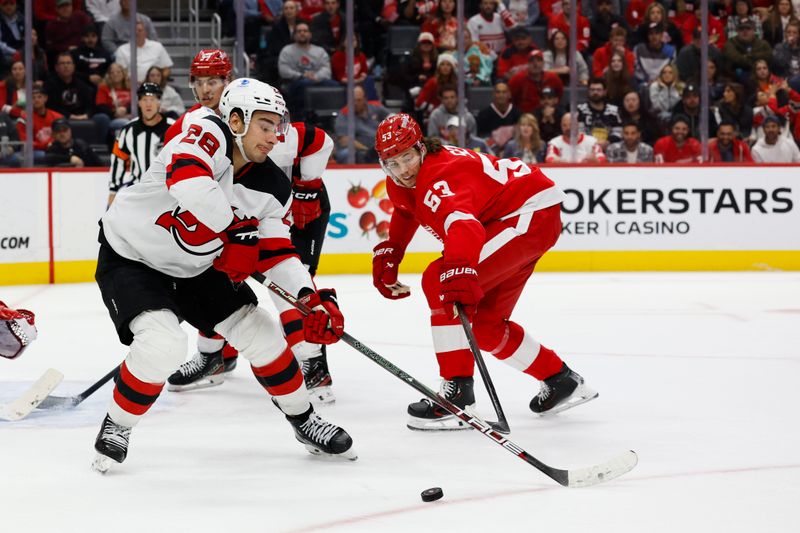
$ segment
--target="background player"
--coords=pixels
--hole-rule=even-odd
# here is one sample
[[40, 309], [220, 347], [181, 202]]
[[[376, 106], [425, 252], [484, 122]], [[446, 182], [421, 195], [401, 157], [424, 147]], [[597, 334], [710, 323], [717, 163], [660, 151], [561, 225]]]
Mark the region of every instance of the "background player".
[[243, 281], [254, 271], [264, 272], [315, 310], [303, 319], [304, 338], [315, 343], [334, 343], [343, 331], [343, 319], [332, 290], [315, 291], [310, 276], [293, 251], [284, 219], [286, 207], [274, 199], [288, 196], [290, 190], [283, 174], [273, 163], [271, 175], [247, 175], [252, 163], [265, 163], [286, 118], [285, 102], [276, 88], [246, 77], [230, 83], [220, 101], [221, 119], [212, 113], [186, 120], [184, 133], [170, 140], [140, 182], [121, 191], [101, 222], [100, 247], [96, 279], [121, 341], [131, 349], [122, 365], [109, 408], [96, 439], [94, 469], [102, 473], [126, 458], [131, 430], [157, 399], [166, 378], [180, 365], [185, 353], [186, 336], [179, 324], [179, 316], [207, 334], [219, 332], [249, 360], [254, 374], [293, 426], [296, 438], [313, 453], [355, 459], [350, 436], [343, 429], [320, 418], [311, 406], [299, 365], [285, 341], [278, 322], [257, 305], [255, 294]]
[[138, 182], [162, 148], [168, 127], [176, 121], [164, 116], [159, 112], [162, 89], [155, 83], [143, 83], [137, 90], [139, 113], [138, 117], [130, 121], [119, 131], [112, 150], [110, 165], [109, 194], [108, 204], [111, 204], [117, 192], [122, 188]]
[[[292, 179], [293, 200], [291, 209], [293, 225], [290, 231], [292, 242], [312, 277], [315, 276], [330, 213], [330, 203], [321, 177], [333, 149], [333, 141], [323, 130], [303, 123], [292, 123], [279, 138], [279, 142], [268, 156]], [[182, 132], [185, 118], [212, 112], [217, 114], [221, 95], [231, 76], [232, 65], [225, 51], [215, 49], [198, 51], [190, 66], [190, 82], [198, 103], [185, 113], [167, 132], [167, 141]], [[204, 338], [201, 331], [198, 340], [198, 351], [169, 378], [169, 391], [189, 390], [217, 385], [224, 381], [224, 375], [236, 367], [236, 351], [219, 336]], [[312, 398], [323, 403], [334, 402], [331, 379], [324, 346], [310, 344], [302, 340], [301, 315], [284, 301], [271, 295], [274, 303], [281, 313], [281, 320], [285, 335], [295, 355], [301, 362], [307, 387], [312, 391]]]
[[[423, 273], [422, 286], [430, 308], [433, 339], [442, 381], [441, 394], [462, 408], [474, 407], [473, 375], [475, 363], [453, 304], [460, 303], [472, 320], [474, 333], [481, 349], [542, 382], [540, 391], [529, 404], [535, 413], [557, 412], [595, 398], [598, 394], [585, 386], [583, 378], [569, 368], [553, 351], [541, 345], [519, 325], [509, 318], [539, 258], [556, 243], [561, 231], [560, 210], [563, 194], [537, 167], [531, 168], [518, 159], [503, 159], [459, 147], [443, 146], [438, 139], [423, 138], [419, 125], [407, 114], [397, 114], [381, 122], [376, 133], [376, 151], [389, 178], [386, 189], [395, 207], [390, 223], [389, 239], [375, 246], [373, 260], [373, 283], [380, 293], [391, 300], [410, 295], [406, 287], [398, 284], [397, 275], [406, 247], [421, 224], [444, 244], [442, 257], [432, 262]], [[408, 406], [409, 428], [424, 430], [468, 429], [469, 425], [425, 398]]]

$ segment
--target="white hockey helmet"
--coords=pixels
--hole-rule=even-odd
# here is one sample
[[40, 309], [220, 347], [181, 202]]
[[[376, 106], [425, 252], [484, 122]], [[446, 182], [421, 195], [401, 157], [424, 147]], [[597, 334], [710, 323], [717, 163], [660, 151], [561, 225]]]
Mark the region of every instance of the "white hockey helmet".
[[241, 134], [233, 134], [243, 156], [247, 159], [240, 139], [246, 134], [253, 115], [256, 111], [264, 111], [274, 113], [282, 117], [277, 133], [285, 133], [289, 123], [288, 111], [283, 96], [276, 88], [266, 83], [250, 78], [239, 78], [228, 84], [222, 94], [219, 105], [219, 111], [224, 123], [229, 124], [230, 117], [234, 110], [240, 110], [245, 127]]

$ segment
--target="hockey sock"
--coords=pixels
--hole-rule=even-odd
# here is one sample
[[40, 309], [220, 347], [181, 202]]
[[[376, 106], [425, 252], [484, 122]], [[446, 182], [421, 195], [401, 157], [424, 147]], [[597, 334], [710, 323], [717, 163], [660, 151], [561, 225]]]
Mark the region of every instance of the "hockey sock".
[[123, 362], [113, 393], [108, 412], [111, 417], [117, 424], [133, 427], [149, 409], [156, 400], [164, 387], [164, 383], [150, 383], [139, 380], [129, 370], [125, 362]]
[[199, 331], [198, 332], [197, 347], [199, 352], [204, 353], [212, 353], [222, 349], [225, 342], [224, 338], [221, 335], [215, 334], [213, 336], [209, 337]]
[[280, 319], [287, 344], [291, 348], [299, 343], [304, 341], [302, 313], [295, 309], [291, 309], [285, 311], [280, 314]]
[[257, 380], [276, 401], [281, 409], [286, 414], [296, 416], [306, 411], [309, 407], [308, 393], [304, 385], [304, 380], [300, 367], [291, 350], [287, 348], [276, 360], [263, 366], [258, 367], [250, 365]]
[[550, 377], [559, 371], [563, 363], [556, 353], [540, 344], [517, 323], [510, 321], [498, 321], [491, 323], [487, 321], [475, 326], [476, 339], [482, 349], [491, 353], [497, 358], [515, 368], [540, 380]]
[[226, 360], [238, 357], [238, 351], [232, 346], [226, 342], [222, 349], [223, 359]]
[[440, 370], [440, 374], [443, 379], [450, 380], [455, 377], [465, 377], [472, 376], [474, 372], [474, 361], [466, 337], [459, 319], [448, 317], [442, 309], [432, 310], [431, 321], [433, 343]]

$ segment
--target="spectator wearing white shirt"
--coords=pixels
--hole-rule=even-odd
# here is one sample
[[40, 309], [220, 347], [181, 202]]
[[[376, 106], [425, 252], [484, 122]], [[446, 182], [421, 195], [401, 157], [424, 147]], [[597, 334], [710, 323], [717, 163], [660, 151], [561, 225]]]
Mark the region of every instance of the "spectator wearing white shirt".
[[750, 151], [755, 162], [764, 163], [796, 163], [800, 162], [800, 150], [793, 139], [781, 135], [781, 129], [780, 120], [774, 116], [769, 116], [765, 118], [762, 126], [764, 134], [764, 138], [756, 142]]
[[102, 27], [113, 17], [114, 17], [120, 13], [120, 0], [85, 0], [85, 7], [92, 17], [98, 30], [98, 35], [102, 35]]
[[574, 146], [570, 144], [571, 113], [565, 113], [562, 117], [561, 123], [562, 135], [549, 141], [546, 154], [545, 162], [550, 163], [605, 163], [607, 160], [605, 154], [595, 138], [590, 135], [579, 133]]
[[[164, 78], [169, 79], [173, 62], [171, 58], [164, 47], [160, 42], [151, 40], [147, 38], [147, 32], [143, 23], [137, 22], [136, 26], [137, 66], [137, 80], [143, 81], [150, 67], [156, 66], [162, 69]], [[128, 70], [130, 69], [130, 49], [131, 43], [129, 42], [120, 46], [116, 52], [116, 62]]]

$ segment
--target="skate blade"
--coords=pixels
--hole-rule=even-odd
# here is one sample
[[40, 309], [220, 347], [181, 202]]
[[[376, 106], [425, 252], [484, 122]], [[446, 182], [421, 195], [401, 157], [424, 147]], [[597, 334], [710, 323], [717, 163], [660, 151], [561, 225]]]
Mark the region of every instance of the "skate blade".
[[225, 380], [224, 376], [221, 374], [206, 378], [205, 378], [189, 384], [183, 385], [178, 385], [168, 384], [167, 390], [173, 392], [182, 392], [207, 388], [209, 388], [221, 385]]
[[309, 389], [309, 393], [310, 399], [313, 403], [318, 404], [331, 404], [335, 403], [336, 399], [333, 393], [331, 386], [324, 386], [320, 387]]
[[355, 461], [358, 457], [352, 446], [345, 452], [338, 454], [327, 453], [312, 445], [304, 443], [305, 447], [311, 454], [324, 459], [336, 461], [343, 460]]
[[453, 415], [434, 420], [409, 416], [407, 423], [407, 428], [416, 431], [455, 431], [469, 429], [473, 429], [470, 425]]
[[580, 385], [573, 393], [573, 394], [564, 401], [553, 408], [547, 411], [538, 414], [543, 417], [557, 414], [577, 406], [588, 402], [598, 397], [599, 393], [584, 385]]
[[114, 465], [119, 464], [111, 458], [97, 452], [91, 464], [91, 468], [93, 471], [103, 475], [107, 473]]

